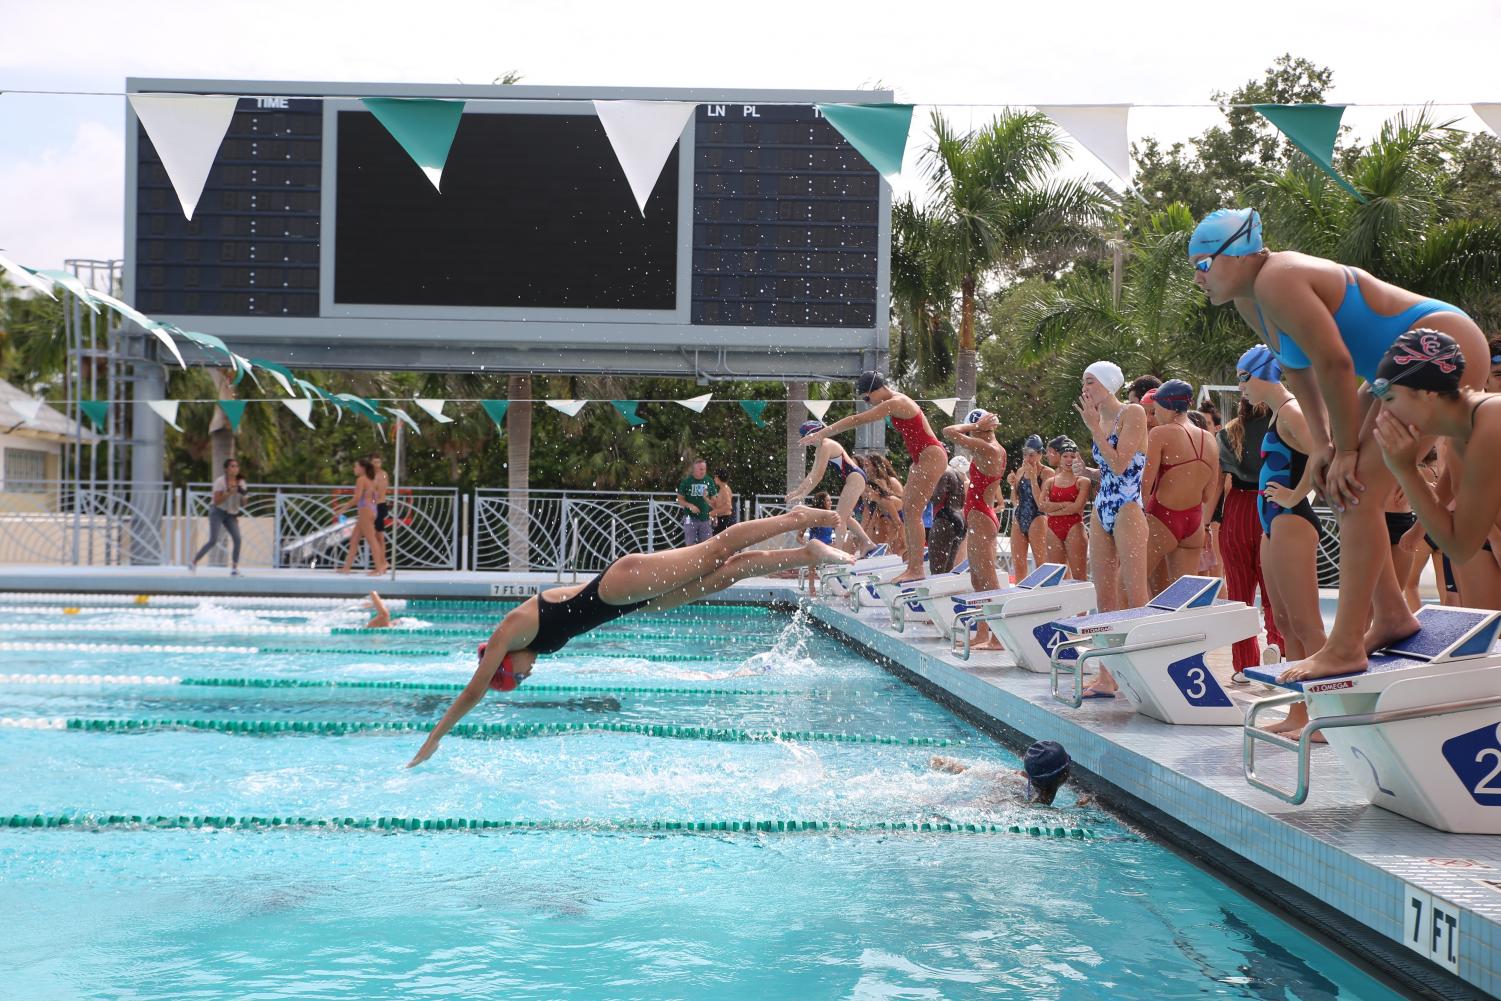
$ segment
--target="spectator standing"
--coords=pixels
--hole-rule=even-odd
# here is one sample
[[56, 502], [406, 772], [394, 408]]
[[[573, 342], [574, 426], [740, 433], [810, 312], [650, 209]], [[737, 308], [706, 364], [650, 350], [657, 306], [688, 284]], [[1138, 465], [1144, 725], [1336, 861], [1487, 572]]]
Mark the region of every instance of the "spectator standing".
[[719, 490], [715, 480], [708, 475], [706, 461], [700, 458], [694, 461], [690, 467], [688, 475], [681, 480], [677, 488], [677, 504], [685, 510], [682, 521], [684, 533], [684, 546], [690, 546], [710, 540], [714, 533], [712, 517], [713, 499]]

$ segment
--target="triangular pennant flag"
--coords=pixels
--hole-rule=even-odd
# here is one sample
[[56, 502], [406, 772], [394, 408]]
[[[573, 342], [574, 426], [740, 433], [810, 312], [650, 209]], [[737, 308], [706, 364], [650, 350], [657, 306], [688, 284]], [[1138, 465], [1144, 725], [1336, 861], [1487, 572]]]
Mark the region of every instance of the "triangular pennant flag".
[[510, 401], [504, 400], [480, 400], [481, 406], [490, 417], [496, 426], [498, 430], [504, 431], [504, 421]]
[[1128, 132], [1130, 105], [1111, 105], [1065, 106], [1038, 106], [1038, 110], [1045, 114], [1119, 178], [1129, 185], [1131, 181], [1131, 163]]
[[174, 400], [149, 400], [145, 401], [150, 409], [154, 412], [165, 422], [175, 430], [182, 432], [183, 430], [177, 423], [177, 419], [180, 401]]
[[227, 357], [233, 355], [232, 351], [228, 348], [224, 341], [215, 335], [205, 334], [193, 331], [183, 330], [170, 325], [164, 325], [170, 332], [174, 332], [188, 340], [203, 347], [211, 348], [222, 353]]
[[706, 407], [708, 403], [712, 400], [713, 394], [703, 394], [703, 395], [687, 399], [674, 401], [680, 405], [697, 413], [702, 413]]
[[768, 404], [768, 401], [749, 400], [742, 400], [738, 402], [757, 427], [765, 427], [766, 425], [762, 418], [763, 413]]
[[237, 432], [247, 405], [247, 401], [237, 400], [218, 400], [217, 404], [229, 421], [232, 431]]
[[903, 104], [861, 105], [855, 104], [818, 104], [817, 108], [829, 122], [878, 172], [889, 180], [900, 174], [914, 106]]
[[414, 398], [415, 403], [438, 423], [443, 424], [453, 423], [454, 419], [445, 415], [442, 411], [447, 400], [437, 399]]
[[696, 104], [684, 102], [643, 101], [593, 101], [593, 105], [627, 179], [642, 215], [668, 158], [696, 108]]
[[248, 375], [258, 390], [262, 388], [258, 378], [254, 374], [251, 362], [247, 358], [231, 352], [230, 356], [237, 373], [233, 384], [238, 385]]
[[313, 403], [312, 399], [298, 398], [293, 398], [280, 401], [310, 429], [315, 429], [310, 419]]
[[250, 359], [249, 363], [270, 373], [288, 395], [296, 395], [291, 382], [294, 377], [291, 371], [282, 365], [259, 359]]
[[62, 286], [79, 299], [95, 314], [99, 314], [99, 309], [90, 291], [77, 276], [69, 272], [56, 269], [40, 269], [37, 274], [51, 280], [57, 284]]
[[387, 423], [389, 419], [380, 413], [378, 408], [371, 402], [352, 393], [340, 393], [334, 395], [333, 399], [341, 406], [353, 413], [357, 413], [378, 424]]
[[437, 190], [441, 191], [441, 175], [465, 106], [465, 101], [424, 99], [365, 98], [362, 102], [422, 170]]
[[589, 401], [585, 400], [546, 400], [548, 406], [570, 417], [575, 417]]
[[155, 336], [167, 347], [182, 368], [186, 369], [185, 362], [170, 332], [178, 329], [168, 324], [160, 323], [126, 303], [106, 293], [97, 290], [87, 289], [86, 293], [90, 302], [105, 305], [125, 319], [135, 323]]
[[317, 386], [299, 377], [294, 377], [294, 382], [297, 387], [302, 390], [309, 399], [318, 398], [326, 398], [327, 394]]
[[385, 407], [386, 411], [396, 416], [402, 424], [409, 426], [416, 434], [421, 434], [420, 428], [413, 418], [400, 408], [390, 407]]
[[942, 398], [931, 401], [934, 405], [948, 416], [952, 418], [959, 398]]
[[21, 417], [23, 424], [34, 421], [43, 405], [43, 400], [32, 399], [8, 400], [8, 405]]
[[1333, 164], [1333, 150], [1345, 106], [1314, 104], [1257, 104], [1252, 107], [1276, 127], [1297, 148], [1310, 158], [1316, 166], [1359, 201], [1367, 201], [1355, 188], [1338, 173]]
[[1471, 104], [1473, 111], [1494, 134], [1501, 137], [1501, 104], [1491, 103]]
[[238, 104], [238, 98], [222, 96], [130, 94], [129, 101], [159, 156], [182, 206], [185, 216], [191, 220], [214, 161]]
[[44, 294], [55, 300], [56, 296], [53, 290], [53, 281], [40, 275], [0, 254], [0, 269], [11, 276], [13, 280]]
[[108, 401], [84, 400], [79, 402], [80, 409], [94, 425], [97, 429], [103, 431], [106, 426], [109, 405]]
[[816, 419], [822, 421], [826, 415], [831, 406], [833, 401], [825, 400], [804, 400], [803, 402], [805, 407], [811, 416]]
[[640, 401], [624, 401], [616, 400], [611, 403], [626, 420], [631, 427], [645, 425], [646, 421], [637, 415], [637, 409]]

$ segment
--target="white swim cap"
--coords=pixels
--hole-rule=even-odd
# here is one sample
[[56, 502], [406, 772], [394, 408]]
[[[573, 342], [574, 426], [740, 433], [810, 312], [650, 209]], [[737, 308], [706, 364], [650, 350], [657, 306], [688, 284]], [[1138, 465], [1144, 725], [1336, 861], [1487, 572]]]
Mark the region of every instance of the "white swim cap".
[[1113, 362], [1101, 360], [1090, 365], [1084, 370], [1085, 375], [1092, 376], [1112, 395], [1117, 394], [1124, 385], [1125, 381], [1121, 368]]
[[971, 464], [970, 460], [966, 457], [961, 455], [956, 455], [949, 462], [949, 468], [963, 476], [967, 475]]

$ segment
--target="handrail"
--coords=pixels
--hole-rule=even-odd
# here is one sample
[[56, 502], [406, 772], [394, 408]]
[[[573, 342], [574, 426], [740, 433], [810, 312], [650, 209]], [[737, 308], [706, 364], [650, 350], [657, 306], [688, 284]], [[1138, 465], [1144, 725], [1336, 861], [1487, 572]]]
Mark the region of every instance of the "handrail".
[[[1313, 736], [1323, 730], [1376, 725], [1418, 719], [1434, 718], [1501, 705], [1501, 694], [1454, 702], [1312, 719], [1296, 741], [1259, 729], [1255, 724], [1261, 710], [1296, 703], [1304, 698], [1303, 692], [1292, 692], [1253, 702], [1243, 725], [1243, 771], [1248, 784], [1292, 805], [1305, 803], [1311, 787], [1311, 749]], [[1293, 791], [1289, 793], [1259, 778], [1255, 772], [1255, 746], [1258, 741], [1297, 753], [1297, 783]]]
[[1057, 683], [1060, 669], [1058, 651], [1093, 642], [1093, 636], [1061, 642], [1055, 646], [1050, 658], [1050, 672], [1053, 699], [1079, 709], [1083, 700], [1083, 667], [1087, 660], [1205, 641], [1208, 635], [1202, 633], [1186, 634], [1154, 641], [1093, 648], [1079, 655], [1071, 664], [1069, 668], [1075, 679], [1075, 694], [1072, 702], [1059, 695]]
[[985, 614], [983, 605], [978, 608], [958, 613], [951, 631], [951, 643], [959, 642], [956, 634], [961, 621], [964, 626], [962, 659], [967, 661], [971, 656], [970, 645], [971, 641], [970, 628], [980, 622], [1001, 621], [1023, 615], [1043, 614], [1063, 611], [1062, 602], [1051, 606], [1032, 607], [1024, 610], [1012, 611], [1004, 609], [1000, 613]]

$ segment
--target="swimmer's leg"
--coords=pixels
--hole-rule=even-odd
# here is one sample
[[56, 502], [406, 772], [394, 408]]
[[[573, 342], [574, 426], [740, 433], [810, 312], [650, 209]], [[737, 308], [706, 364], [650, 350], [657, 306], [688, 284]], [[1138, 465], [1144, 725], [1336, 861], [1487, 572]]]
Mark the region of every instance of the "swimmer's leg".
[[810, 540], [801, 547], [779, 550], [742, 552], [733, 556], [717, 569], [677, 590], [652, 600], [642, 611], [663, 611], [678, 607], [719, 591], [747, 578], [766, 575], [801, 566], [812, 566], [836, 562], [853, 562], [853, 556], [816, 540]]

